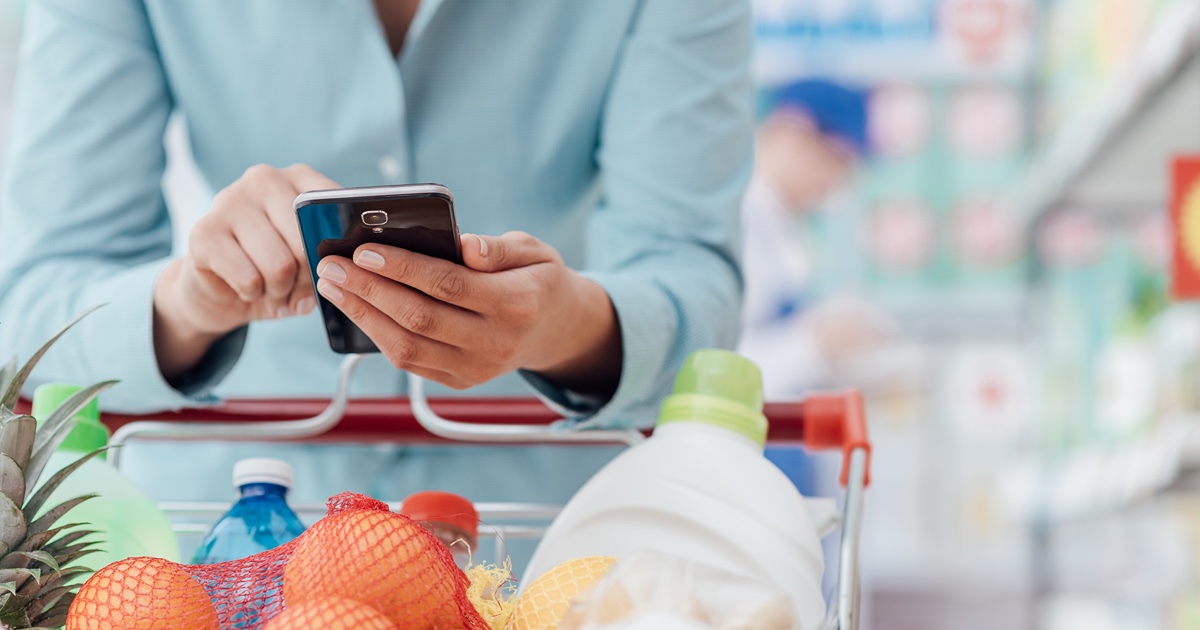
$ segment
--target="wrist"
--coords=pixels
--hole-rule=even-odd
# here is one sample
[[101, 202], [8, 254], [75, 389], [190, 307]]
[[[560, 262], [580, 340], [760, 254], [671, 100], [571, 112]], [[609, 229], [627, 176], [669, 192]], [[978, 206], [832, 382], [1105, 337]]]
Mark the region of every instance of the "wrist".
[[621, 334], [615, 310], [607, 293], [600, 285], [571, 270], [569, 274], [568, 308], [556, 327], [555, 334], [549, 335], [545, 349], [538, 357], [541, 361], [533, 361], [525, 367], [546, 377], [563, 386], [581, 393], [609, 396], [615, 391], [620, 376], [622, 359]]
[[162, 374], [168, 381], [172, 381], [193, 368], [203, 357], [210, 346], [230, 331], [207, 330], [190, 316], [194, 310], [189, 307], [180, 290], [183, 259], [178, 259], [165, 266], [155, 285], [153, 299], [153, 338], [156, 357]]

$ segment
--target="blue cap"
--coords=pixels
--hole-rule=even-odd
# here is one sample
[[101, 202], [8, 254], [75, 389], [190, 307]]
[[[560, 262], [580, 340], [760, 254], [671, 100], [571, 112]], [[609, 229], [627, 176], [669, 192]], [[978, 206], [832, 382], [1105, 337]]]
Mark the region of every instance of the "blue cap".
[[811, 118], [820, 133], [843, 142], [859, 156], [866, 156], [869, 152], [867, 113], [867, 91], [850, 88], [827, 80], [817, 79], [806, 79], [774, 89], [771, 95], [771, 111], [786, 109], [798, 110]]

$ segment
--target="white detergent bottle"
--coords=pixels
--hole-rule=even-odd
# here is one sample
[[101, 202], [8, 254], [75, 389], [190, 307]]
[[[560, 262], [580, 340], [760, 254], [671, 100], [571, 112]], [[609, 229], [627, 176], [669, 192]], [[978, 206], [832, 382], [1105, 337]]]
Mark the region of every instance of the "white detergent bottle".
[[799, 492], [785, 475], [763, 456], [768, 424], [762, 412], [763, 398], [760, 371], [754, 363], [736, 353], [720, 350], [704, 350], [691, 354], [678, 375], [671, 396], [664, 402], [653, 437], [618, 456], [584, 485], [550, 526], [534, 555], [520, 584], [526, 585], [562, 561], [593, 555], [627, 557], [641, 549], [651, 549], [687, 558], [778, 586], [789, 593], [802, 629], [818, 629], [825, 607], [821, 589], [823, 560], [818, 532]]

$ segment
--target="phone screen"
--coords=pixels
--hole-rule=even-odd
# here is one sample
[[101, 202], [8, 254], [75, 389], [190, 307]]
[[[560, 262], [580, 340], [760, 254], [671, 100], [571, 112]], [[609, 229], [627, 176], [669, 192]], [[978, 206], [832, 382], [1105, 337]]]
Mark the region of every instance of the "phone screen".
[[[460, 243], [451, 200], [448, 196], [435, 193], [413, 195], [375, 196], [311, 202], [298, 207], [296, 211], [314, 288], [317, 280], [316, 266], [323, 257], [333, 255], [351, 258], [358, 247], [367, 243], [379, 243], [462, 264]], [[337, 308], [318, 293], [317, 297], [331, 348], [338, 353], [368, 353], [379, 351], [371, 339]]]

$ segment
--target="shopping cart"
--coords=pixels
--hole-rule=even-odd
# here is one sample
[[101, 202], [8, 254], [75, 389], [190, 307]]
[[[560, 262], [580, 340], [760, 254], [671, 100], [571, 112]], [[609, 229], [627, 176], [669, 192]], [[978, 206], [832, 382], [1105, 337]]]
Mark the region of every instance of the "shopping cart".
[[[610, 443], [634, 445], [645, 439], [648, 432], [634, 430], [600, 431], [572, 431], [554, 423], [561, 418], [538, 400], [530, 398], [452, 398], [427, 400], [421, 378], [409, 376], [409, 398], [349, 400], [349, 383], [362, 356], [350, 355], [343, 362], [335, 395], [331, 400], [236, 400], [217, 407], [141, 416], [106, 414], [103, 421], [114, 431], [111, 445], [118, 446], [137, 439], [267, 441], [383, 441], [409, 443], [460, 441], [483, 443]], [[862, 396], [855, 392], [813, 396], [797, 402], [768, 402], [763, 409], [770, 421], [770, 442], [803, 444], [810, 450], [841, 450], [843, 458], [840, 481], [845, 490], [840, 522], [841, 531], [836, 592], [822, 627], [827, 630], [857, 630], [859, 623], [859, 544], [864, 493], [869, 480], [870, 450]], [[558, 506], [519, 504], [478, 504], [482, 519], [549, 520], [558, 512]], [[164, 502], [162, 507], [170, 513], [215, 516], [228, 508], [227, 504]], [[493, 533], [508, 539], [540, 536], [545, 529], [521, 524], [497, 527]], [[120, 448], [110, 452], [109, 462], [120, 467]], [[300, 506], [298, 512], [316, 512], [320, 506]]]

